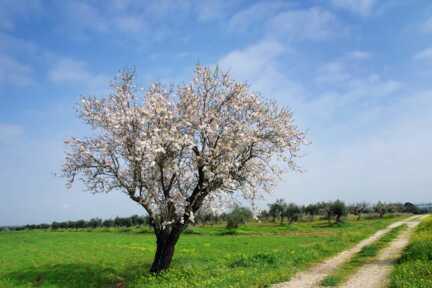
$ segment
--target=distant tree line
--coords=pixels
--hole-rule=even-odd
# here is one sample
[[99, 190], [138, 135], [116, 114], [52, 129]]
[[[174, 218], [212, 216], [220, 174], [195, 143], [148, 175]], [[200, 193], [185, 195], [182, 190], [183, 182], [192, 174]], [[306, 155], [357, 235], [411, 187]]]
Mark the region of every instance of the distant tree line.
[[[419, 214], [428, 212], [420, 209], [411, 203], [389, 203], [379, 202], [375, 204], [370, 204], [365, 202], [349, 204], [339, 200], [313, 203], [306, 205], [298, 205], [294, 203], [287, 203], [282, 199], [278, 199], [274, 203], [268, 204], [268, 209], [261, 210], [256, 217], [259, 221], [274, 222], [284, 223], [285, 220], [289, 223], [300, 221], [311, 221], [317, 218], [329, 221], [341, 222], [343, 218], [349, 214], [354, 216], [358, 221], [363, 217], [371, 218], [383, 217], [387, 214], [399, 214], [406, 213]], [[196, 224], [205, 224], [209, 225], [221, 223], [226, 223], [226, 228], [235, 228], [253, 219], [253, 213], [249, 208], [236, 206], [228, 213], [217, 214], [209, 209], [201, 209], [195, 218]]]
[[389, 203], [379, 202], [373, 205], [365, 202], [350, 204], [349, 205], [339, 200], [333, 201], [312, 203], [307, 205], [297, 205], [294, 203], [286, 203], [282, 198], [268, 205], [268, 210], [262, 210], [258, 216], [258, 218], [264, 221], [279, 221], [283, 223], [285, 219], [290, 223], [298, 221], [299, 219], [312, 220], [317, 217], [330, 221], [341, 222], [342, 218], [347, 215], [350, 214], [354, 215], [359, 221], [363, 216], [370, 217], [384, 217], [385, 214], [406, 213], [419, 214], [426, 213], [411, 203]]
[[44, 229], [50, 229], [54, 230], [63, 229], [72, 229], [95, 228], [99, 228], [103, 227], [107, 228], [116, 227], [129, 227], [147, 225], [149, 224], [149, 218], [146, 216], [133, 215], [129, 217], [117, 217], [110, 219], [103, 220], [99, 218], [93, 218], [89, 220], [66, 221], [60, 222], [53, 222], [50, 224], [32, 224], [20, 226], [6, 227], [1, 227], [0, 229], [5, 230], [13, 230], [17, 231], [21, 230]]
[[[286, 221], [290, 224], [299, 221], [312, 221], [316, 219], [324, 219], [338, 223], [342, 221], [343, 217], [352, 214], [358, 221], [363, 217], [383, 217], [387, 214], [409, 213], [416, 214], [427, 213], [411, 203], [389, 203], [379, 202], [373, 205], [365, 202], [351, 204], [347, 204], [340, 200], [323, 202], [312, 203], [307, 205], [298, 205], [294, 203], [286, 203], [283, 199], [279, 199], [272, 203], [268, 204], [268, 209], [261, 210], [255, 218], [260, 221], [276, 222], [283, 223]], [[132, 227], [149, 225], [150, 221], [148, 216], [133, 215], [129, 217], [117, 217], [110, 219], [103, 220], [99, 218], [94, 218], [89, 220], [85, 220], [54, 222], [50, 224], [32, 224], [20, 226], [6, 227], [0, 227], [0, 230], [16, 230], [49, 229], [53, 230], [64, 229], [112, 228], [115, 227]], [[253, 211], [246, 207], [235, 206], [231, 211], [219, 214], [209, 209], [200, 209], [195, 216], [195, 224], [200, 224], [211, 225], [225, 223], [227, 228], [236, 228], [240, 225], [246, 223], [254, 218]]]
[[[312, 203], [307, 205], [298, 205], [294, 203], [286, 203], [283, 199], [279, 199], [268, 205], [268, 209], [261, 210], [256, 218], [261, 221], [284, 223], [285, 220], [289, 224], [299, 221], [312, 221], [317, 218], [338, 223], [346, 216], [351, 213], [358, 221], [363, 217], [372, 218], [378, 217], [382, 218], [387, 214], [399, 214], [406, 213], [419, 214], [428, 212], [420, 209], [411, 203], [389, 203], [379, 202], [373, 205], [365, 202], [349, 204], [339, 200], [333, 201]], [[209, 210], [200, 210], [195, 220], [200, 224], [209, 224], [226, 223], [227, 228], [236, 228], [240, 225], [245, 223], [253, 218], [253, 213], [249, 208], [236, 206], [232, 211], [218, 215]]]

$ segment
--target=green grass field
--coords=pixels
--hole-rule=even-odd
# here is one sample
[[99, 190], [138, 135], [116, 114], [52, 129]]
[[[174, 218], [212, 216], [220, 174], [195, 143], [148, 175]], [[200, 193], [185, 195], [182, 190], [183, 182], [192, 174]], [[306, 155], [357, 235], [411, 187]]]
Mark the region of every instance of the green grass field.
[[165, 287], [267, 287], [268, 284], [287, 280], [297, 271], [347, 248], [401, 217], [379, 219], [352, 221], [337, 225], [329, 225], [325, 222], [300, 223], [289, 225], [265, 224], [253, 224], [239, 228], [235, 233], [220, 226], [208, 227], [195, 227], [182, 236], [177, 246], [171, 270], [157, 277], [147, 273], [152, 260], [154, 251], [154, 236], [148, 233], [120, 232], [81, 232], [67, 231], [61, 232], [39, 231], [6, 232], [0, 233], [0, 287]]
[[432, 216], [428, 216], [417, 228], [411, 240], [411, 242], [396, 266], [391, 276], [391, 281], [390, 288], [428, 288], [432, 287]]

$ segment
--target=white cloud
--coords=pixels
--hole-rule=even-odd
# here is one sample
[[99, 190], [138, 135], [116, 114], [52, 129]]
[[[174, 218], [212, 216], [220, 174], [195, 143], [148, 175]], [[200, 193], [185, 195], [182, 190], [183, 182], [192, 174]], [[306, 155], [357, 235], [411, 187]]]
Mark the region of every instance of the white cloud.
[[349, 57], [356, 60], [367, 60], [371, 58], [371, 54], [369, 52], [358, 50], [354, 50], [356, 51], [350, 51], [352, 52], [348, 53], [348, 57]]
[[280, 13], [274, 17], [269, 22], [269, 29], [268, 33], [275, 33], [281, 36], [286, 36], [295, 40], [322, 40], [334, 35], [342, 30], [335, 16], [330, 12], [318, 7], [312, 7], [312, 8], [300, 10], [291, 10]]
[[146, 28], [146, 24], [144, 21], [143, 17], [135, 16], [121, 16], [117, 18], [116, 17], [115, 21], [118, 28], [122, 31], [128, 32], [135, 33], [142, 31]]
[[19, 138], [23, 133], [24, 131], [22, 127], [17, 125], [13, 124], [0, 123], [0, 144], [4, 143], [3, 144], [12, 142]]
[[243, 78], [247, 78], [253, 76], [254, 78], [264, 70], [274, 64], [273, 61], [283, 53], [285, 49], [280, 43], [276, 41], [269, 40], [260, 42], [259, 43], [240, 50], [236, 50], [223, 57], [219, 62], [222, 68], [231, 70], [234, 74]]
[[100, 32], [105, 32], [109, 31], [109, 27], [112, 17], [104, 17], [99, 10], [89, 4], [85, 2], [72, 1], [70, 2], [66, 2], [65, 10], [67, 13], [69, 24], [71, 27], [76, 28], [80, 27], [80, 28], [88, 30], [92, 30]]
[[197, 3], [193, 3], [192, 6], [194, 7], [199, 21], [206, 22], [220, 19], [226, 17], [228, 10], [230, 10], [233, 3], [232, 1], [225, 1], [211, 0], [206, 1], [198, 1]]
[[[393, 92], [400, 88], [400, 83], [392, 80], [384, 80], [378, 73], [370, 72], [364, 60], [371, 58], [370, 53], [363, 51], [351, 51], [345, 55], [329, 62], [327, 62], [319, 66], [316, 73], [315, 81], [319, 84], [326, 85], [326, 89], [334, 89], [350, 91], [350, 94], [353, 95], [355, 91], [361, 91], [365, 89], [370, 91], [380, 86], [381, 92], [380, 94], [387, 95], [385, 91]], [[375, 92], [379, 92], [376, 89]]]
[[168, 23], [173, 19], [193, 19], [202, 22], [209, 22], [223, 19], [228, 17], [235, 6], [233, 1], [219, 1], [215, 0], [205, 1], [199, 1], [171, 0], [169, 1], [105, 1], [104, 3], [87, 1], [83, 2], [73, 1], [59, 4], [57, 9], [63, 13], [65, 19], [60, 24], [59, 31], [63, 32], [63, 30], [74, 32], [73, 36], [84, 39], [89, 39], [87, 32], [105, 33], [120, 32], [128, 32], [127, 38], [131, 38], [134, 40], [142, 40], [143, 37], [147, 41], [172, 33], [172, 28]]
[[432, 61], [432, 48], [428, 48], [421, 51], [414, 55], [414, 59], [417, 60], [424, 61], [428, 61], [428, 62]]
[[422, 31], [426, 33], [432, 33], [432, 17], [429, 17], [423, 24], [421, 28]]
[[371, 74], [364, 78], [358, 78], [348, 82], [347, 86], [355, 93], [372, 98], [381, 97], [385, 97], [390, 95], [400, 90], [404, 86], [401, 82], [394, 80], [389, 80], [383, 79], [382, 75], [376, 74]]
[[330, 123], [342, 115], [347, 114], [350, 118], [354, 118], [362, 114], [364, 109], [368, 109], [382, 105], [386, 98], [397, 96], [403, 87], [401, 82], [391, 79], [385, 79], [381, 75], [357, 68], [358, 64], [350, 58], [342, 58], [326, 63], [318, 67], [315, 80], [318, 85], [320, 93], [305, 105], [304, 109], [311, 115], [313, 115], [311, 123]]
[[[307, 173], [287, 176], [274, 197], [284, 197], [292, 201], [305, 202], [340, 199], [347, 201], [411, 201], [416, 202], [429, 201], [430, 197], [429, 188], [432, 184], [429, 167], [432, 160], [432, 154], [427, 152], [432, 144], [432, 137], [428, 132], [428, 126], [432, 121], [432, 91], [414, 92], [413, 93], [379, 109], [367, 109], [362, 112], [362, 117], [350, 117], [344, 127], [337, 127], [333, 129], [323, 128], [324, 138], [315, 134], [311, 133], [314, 137], [312, 145], [308, 147], [308, 155], [301, 161]], [[365, 118], [369, 119], [368, 129], [358, 129], [358, 122]], [[330, 143], [325, 139], [333, 139]], [[348, 134], [350, 128], [352, 135]]]
[[102, 74], [92, 73], [88, 70], [87, 64], [85, 62], [71, 59], [67, 58], [64, 58], [59, 60], [53, 65], [48, 73], [48, 77], [51, 82], [58, 84], [77, 84], [81, 85], [90, 92], [96, 92], [105, 91], [108, 86], [109, 82], [109, 77]]
[[[407, 93], [404, 84], [393, 79], [389, 79], [366, 69], [353, 69], [359, 65], [367, 65], [362, 60], [370, 58], [370, 53], [363, 51], [352, 51], [333, 61], [326, 63], [317, 69], [318, 74], [332, 74], [334, 81], [316, 91], [312, 85], [304, 88], [297, 83], [290, 81], [288, 74], [279, 69], [282, 58], [290, 55], [295, 56], [293, 51], [283, 46], [280, 42], [263, 40], [257, 44], [229, 53], [218, 62], [223, 67], [229, 67], [236, 77], [250, 80], [253, 87], [258, 87], [264, 96], [276, 96], [280, 102], [290, 105], [301, 128], [308, 130], [309, 139], [313, 143], [305, 149], [305, 157], [299, 162], [306, 172], [302, 174], [294, 174], [284, 177], [273, 197], [278, 198], [282, 197], [290, 201], [306, 202], [339, 198], [346, 201], [424, 201], [427, 197], [427, 189], [432, 183], [427, 171], [432, 155], [423, 155], [432, 143], [432, 137], [425, 133], [427, 124], [431, 122], [432, 93]], [[299, 88], [290, 92], [290, 86]]]
[[281, 11], [287, 7], [287, 3], [278, 1], [268, 1], [264, 2], [259, 2], [243, 10], [241, 10], [234, 14], [231, 18], [228, 25], [232, 31], [245, 31], [255, 24], [260, 23], [270, 18]]
[[28, 86], [34, 83], [32, 77], [32, 68], [28, 65], [19, 62], [13, 58], [5, 54], [0, 54], [0, 84], [12, 85], [17, 86]]
[[293, 53], [291, 49], [283, 46], [277, 41], [266, 39], [243, 49], [233, 51], [220, 59], [218, 63], [222, 69], [230, 71], [235, 78], [248, 82], [253, 89], [263, 94], [263, 96], [270, 98], [283, 98], [288, 102], [293, 101], [298, 97], [302, 97], [303, 93], [301, 85], [299, 85], [290, 80], [277, 69], [277, 63], [282, 55]]
[[369, 126], [374, 120], [370, 111], [378, 111], [387, 104], [389, 98], [398, 98], [403, 87], [403, 84], [397, 81], [389, 79], [384, 79], [377, 75], [362, 76], [351, 73], [346, 81], [332, 82], [328, 82], [315, 97], [306, 102], [301, 103], [300, 110], [302, 114], [306, 115], [306, 121], [313, 133], [321, 133], [325, 131], [330, 134], [334, 131], [339, 131], [338, 133], [346, 139], [350, 139], [357, 136], [353, 132], [366, 130], [370, 128]]
[[0, 51], [3, 51], [3, 53], [19, 52], [21, 54], [27, 54], [34, 55], [38, 51], [38, 47], [32, 42], [28, 41], [24, 39], [15, 37], [10, 34], [0, 32]]
[[315, 80], [319, 83], [333, 84], [347, 81], [351, 79], [352, 77], [351, 73], [348, 72], [343, 62], [338, 61], [334, 61], [332, 62], [325, 63], [325, 64], [318, 68], [318, 75]]
[[123, 1], [121, 5], [116, 2], [111, 2], [107, 1], [101, 8], [95, 4], [90, 2], [70, 1], [72, 2], [61, 3], [57, 8], [63, 15], [64, 19], [58, 26], [59, 31], [63, 33], [71, 33], [72, 36], [81, 39], [89, 39], [88, 32], [105, 33], [111, 33], [117, 31], [130, 33], [135, 37], [147, 27], [146, 22], [149, 16], [144, 13], [141, 6], [138, 7], [132, 6], [132, 2]]
[[376, 0], [332, 0], [331, 2], [335, 7], [348, 10], [349, 11], [360, 14], [361, 15], [366, 16], [370, 14], [376, 2]]
[[85, 62], [72, 60], [72, 59], [65, 58], [58, 61], [55, 65], [49, 72], [49, 79], [54, 82], [60, 83], [69, 82], [76, 82], [85, 81], [91, 77], [89, 72], [87, 70]]

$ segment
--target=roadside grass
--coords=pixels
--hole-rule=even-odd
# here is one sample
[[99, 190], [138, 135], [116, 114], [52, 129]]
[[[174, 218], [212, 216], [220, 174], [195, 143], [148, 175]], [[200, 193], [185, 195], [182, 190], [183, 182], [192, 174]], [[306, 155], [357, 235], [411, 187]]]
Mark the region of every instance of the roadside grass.
[[402, 230], [406, 228], [406, 225], [401, 225], [391, 230], [384, 235], [379, 239], [373, 243], [364, 247], [347, 262], [339, 267], [332, 273], [322, 280], [321, 285], [326, 287], [337, 286], [343, 283], [362, 266], [366, 264], [375, 258], [380, 250], [384, 248], [393, 240], [397, 237]]
[[108, 233], [104, 232], [36, 231], [6, 232], [0, 233], [0, 287], [139, 287], [268, 287], [269, 284], [288, 280], [294, 273], [350, 247], [359, 241], [403, 217], [350, 221], [340, 225], [329, 225], [324, 221], [280, 225], [271, 223], [263, 223], [243, 226], [231, 234], [222, 226], [212, 226], [192, 227], [192, 232], [182, 235], [177, 246], [171, 269], [158, 277], [147, 273], [155, 250], [155, 237], [149, 233]]
[[390, 284], [390, 288], [427, 288], [432, 287], [432, 216], [429, 216], [421, 222], [416, 229], [411, 239], [411, 241], [396, 265], [391, 275]]

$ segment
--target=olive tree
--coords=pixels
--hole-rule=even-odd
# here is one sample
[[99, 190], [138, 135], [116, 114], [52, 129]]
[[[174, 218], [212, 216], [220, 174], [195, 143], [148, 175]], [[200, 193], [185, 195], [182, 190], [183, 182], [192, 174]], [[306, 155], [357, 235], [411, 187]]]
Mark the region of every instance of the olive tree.
[[337, 200], [330, 204], [330, 213], [335, 216], [336, 223], [340, 223], [342, 218], [342, 216], [346, 215], [347, 211], [347, 209], [344, 202], [340, 201], [341, 200]]
[[284, 213], [285, 207], [286, 209], [286, 204], [284, 200], [282, 199], [277, 199], [274, 203], [270, 204], [269, 205], [269, 213], [272, 217], [274, 223], [276, 220], [276, 218], [280, 217], [280, 222], [283, 223]]
[[349, 212], [354, 215], [357, 216], [357, 220], [360, 220], [363, 213], [365, 213], [369, 210], [369, 206], [367, 203], [363, 202], [359, 203], [353, 204], [348, 207]]
[[347, 211], [347, 209], [345, 203], [339, 200], [337, 200], [330, 204], [330, 213], [335, 216], [335, 219], [336, 223], [340, 223], [341, 221], [342, 216], [346, 215]]
[[314, 216], [318, 214], [320, 208], [318, 204], [309, 204], [304, 208], [304, 212], [309, 215], [312, 221], [314, 220]]
[[291, 203], [287, 204], [284, 210], [283, 215], [286, 217], [290, 224], [298, 220], [299, 217], [301, 212], [301, 208], [297, 205], [294, 203]]
[[234, 229], [238, 228], [240, 224], [244, 224], [249, 220], [253, 218], [253, 212], [249, 209], [245, 207], [242, 207], [236, 206], [231, 212], [226, 215], [227, 224], [225, 228]]
[[121, 191], [144, 208], [147, 212], [156, 237], [156, 253], [150, 271], [156, 273], [169, 268], [178, 238], [190, 222], [194, 222], [194, 215], [204, 203], [225, 193], [237, 193], [246, 198], [252, 198], [262, 191], [269, 191], [273, 182], [282, 171], [297, 170], [295, 161], [304, 142], [304, 134], [295, 126], [292, 113], [274, 102], [262, 99], [245, 84], [233, 80], [228, 73], [197, 65], [191, 82], [174, 87], [155, 83], [142, 93], [135, 87], [134, 72], [121, 72], [112, 85], [113, 92], [105, 98], [83, 97], [78, 112], [81, 119], [93, 128], [92, 136], [85, 138], [72, 138], [65, 141], [68, 146], [63, 171], [70, 186], [78, 177], [89, 191], [96, 192]]
[[379, 214], [380, 219], [381, 218], [383, 218], [384, 214], [387, 213], [387, 208], [385, 204], [382, 202], [380, 201], [374, 205], [373, 208], [374, 212], [378, 214]]

